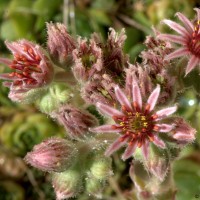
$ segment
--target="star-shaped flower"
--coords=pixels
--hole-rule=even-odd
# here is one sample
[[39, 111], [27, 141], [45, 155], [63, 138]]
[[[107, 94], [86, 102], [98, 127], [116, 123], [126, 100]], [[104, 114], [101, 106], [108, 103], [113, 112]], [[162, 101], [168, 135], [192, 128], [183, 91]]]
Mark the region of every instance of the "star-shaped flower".
[[101, 113], [109, 116], [113, 118], [116, 124], [108, 125], [104, 125], [91, 129], [91, 131], [99, 133], [106, 132], [111, 132], [120, 133], [120, 137], [108, 148], [105, 154], [107, 157], [125, 145], [128, 144], [127, 148], [122, 156], [122, 159], [125, 160], [132, 156], [137, 147], [142, 148], [143, 155], [147, 160], [149, 152], [149, 145], [151, 141], [160, 148], [165, 148], [166, 146], [164, 142], [159, 138], [159, 132], [170, 132], [174, 127], [174, 125], [166, 124], [161, 121], [166, 118], [175, 112], [177, 108], [176, 106], [165, 108], [159, 111], [155, 111], [155, 107], [160, 93], [160, 87], [159, 85], [153, 90], [148, 99], [146, 103], [143, 103], [141, 92], [139, 87], [137, 83], [133, 81], [132, 88], [132, 104], [128, 99], [123, 91], [117, 85], [115, 88], [115, 94], [117, 99], [121, 106], [121, 110], [118, 110], [105, 104], [99, 103], [96, 104], [97, 108], [101, 111]]
[[182, 45], [182, 47], [169, 54], [165, 57], [165, 60], [170, 60], [179, 57], [185, 56], [189, 56], [190, 57], [186, 69], [185, 75], [186, 75], [197, 66], [200, 62], [200, 9], [196, 8], [194, 9], [197, 13], [197, 20], [193, 22], [192, 22], [185, 16], [181, 13], [178, 12], [176, 15], [183, 24], [183, 26], [182, 26], [177, 23], [167, 19], [163, 20], [164, 23], [181, 35], [164, 34], [160, 34], [157, 38], [173, 42]]

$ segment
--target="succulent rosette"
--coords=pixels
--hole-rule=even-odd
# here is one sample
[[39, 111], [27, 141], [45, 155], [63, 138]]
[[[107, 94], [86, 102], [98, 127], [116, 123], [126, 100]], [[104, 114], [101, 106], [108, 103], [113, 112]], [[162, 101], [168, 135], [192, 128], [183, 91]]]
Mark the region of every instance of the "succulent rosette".
[[5, 58], [0, 58], [0, 62], [9, 66], [13, 71], [9, 73], [4, 73], [0, 75], [0, 79], [5, 79], [4, 86], [8, 87], [10, 90], [9, 94], [9, 98], [14, 101], [23, 101], [29, 91], [33, 89], [40, 89], [48, 85], [53, 79], [54, 73], [52, 64], [50, 60], [47, 56], [44, 51], [40, 46], [33, 43], [29, 41], [23, 39], [16, 42], [6, 42], [7, 47], [12, 53], [14, 57], [12, 60]]

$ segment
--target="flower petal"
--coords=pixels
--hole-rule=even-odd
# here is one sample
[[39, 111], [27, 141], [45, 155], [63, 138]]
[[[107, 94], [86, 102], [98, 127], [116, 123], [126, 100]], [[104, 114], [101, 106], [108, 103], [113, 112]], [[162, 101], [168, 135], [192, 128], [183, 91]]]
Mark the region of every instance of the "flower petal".
[[142, 153], [146, 161], [147, 159], [148, 161], [149, 153], [149, 141], [145, 140], [141, 148], [142, 148]]
[[176, 113], [177, 107], [178, 106], [175, 106], [171, 107], [165, 108], [156, 112], [156, 115], [159, 117], [155, 120], [157, 121], [170, 115], [174, 113], [175, 111]]
[[192, 24], [188, 18], [184, 15], [182, 13], [178, 12], [177, 14], [176, 12], [176, 16], [178, 16], [179, 20], [182, 21], [187, 30], [191, 33], [193, 32], [194, 28], [193, 24]]
[[167, 147], [166, 146], [164, 142], [156, 135], [154, 135], [153, 143], [157, 146], [163, 149]]
[[198, 8], [194, 8], [194, 9], [197, 13], [197, 19], [199, 22], [200, 18], [200, 9]]
[[130, 103], [126, 96], [121, 89], [117, 86], [115, 88], [115, 94], [117, 99], [122, 106], [124, 106], [130, 110], [132, 110], [131, 104]]
[[92, 128], [88, 129], [92, 132], [101, 133], [103, 132], [112, 133], [112, 132], [115, 133], [121, 132], [121, 129], [116, 127], [115, 129], [115, 125], [101, 125], [103, 126], [94, 127], [96, 128]]
[[190, 36], [190, 33], [182, 26], [177, 23], [170, 20], [166, 20], [168, 19], [164, 20], [163, 19], [163, 23], [164, 23], [174, 30], [178, 33], [182, 35], [183, 36], [187, 36], [185, 37]]
[[97, 103], [96, 105], [97, 107], [102, 113], [112, 117], [113, 116], [123, 116], [125, 115], [121, 112], [107, 105], [101, 103]]
[[128, 145], [128, 146], [125, 151], [123, 155], [122, 156], [122, 160], [125, 160], [132, 156], [135, 151], [137, 147], [137, 141], [133, 142], [132, 144]]
[[190, 59], [186, 68], [186, 71], [185, 76], [195, 68], [198, 63], [200, 63], [200, 59], [194, 55], [192, 55], [192, 57]]
[[109, 146], [105, 153], [105, 156], [109, 156], [119, 149], [127, 143], [128, 139], [128, 138], [123, 139], [123, 142], [122, 140], [123, 136], [121, 137], [114, 141], [115, 142], [111, 144], [110, 147]]
[[173, 138], [177, 140], [187, 142], [185, 141], [189, 142], [193, 141], [195, 139], [195, 135], [190, 134], [186, 134], [179, 132], [181, 133], [177, 133], [172, 136]]
[[140, 109], [142, 108], [142, 99], [140, 89], [137, 83], [135, 81], [133, 82], [132, 91], [132, 97], [134, 103], [135, 101]]
[[149, 111], [152, 111], [154, 108], [157, 102], [160, 92], [160, 85], [157, 85], [157, 86], [150, 95], [147, 101], [147, 104], [150, 106]]
[[155, 125], [159, 127], [158, 133], [159, 132], [170, 132], [174, 127], [174, 125], [164, 124], [157, 124]]
[[168, 41], [176, 43], [183, 45], [187, 44], [186, 43], [186, 39], [180, 36], [169, 34], [161, 34], [157, 36], [157, 38]]
[[181, 47], [183, 48], [180, 48], [177, 50], [169, 54], [165, 57], [165, 60], [171, 60], [178, 57], [184, 56], [189, 54], [191, 52], [185, 47]]
[[0, 63], [8, 65], [11, 65], [12, 63], [12, 61], [6, 58], [0, 58]]

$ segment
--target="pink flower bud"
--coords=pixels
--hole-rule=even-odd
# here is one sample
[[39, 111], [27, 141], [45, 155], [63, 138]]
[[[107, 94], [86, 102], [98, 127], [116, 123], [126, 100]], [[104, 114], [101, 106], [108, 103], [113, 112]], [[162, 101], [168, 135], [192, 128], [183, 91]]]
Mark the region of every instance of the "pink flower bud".
[[170, 166], [169, 161], [169, 160], [158, 155], [154, 155], [152, 159], [147, 162], [147, 167], [148, 171], [149, 171], [162, 182], [162, 180], [163, 182], [166, 176]]
[[14, 71], [10, 73], [0, 74], [0, 78], [8, 80], [4, 82], [4, 86], [9, 87], [10, 89], [9, 97], [14, 101], [22, 101], [26, 97], [26, 93], [32, 89], [37, 89], [45, 86], [49, 84], [53, 79], [54, 72], [52, 64], [49, 58], [45, 54], [44, 50], [40, 46], [26, 40], [21, 40], [17, 42], [11, 42], [13, 43], [6, 42], [6, 46], [10, 49], [14, 56], [13, 60], [6, 59], [4, 58], [0, 58], [0, 62], [9, 66]]
[[59, 138], [52, 138], [46, 140], [39, 144], [34, 146], [33, 150], [26, 155], [25, 159], [27, 163], [41, 170], [50, 172], [54, 171], [55, 172], [61, 172], [65, 170], [71, 166], [72, 162], [72, 157], [74, 161], [75, 154], [78, 152], [76, 150], [67, 140]]
[[74, 139], [82, 139], [88, 135], [89, 131], [88, 129], [91, 127], [95, 126], [98, 124], [98, 120], [91, 114], [87, 111], [78, 109], [70, 105], [67, 105], [60, 108], [59, 111], [53, 113], [52, 116], [53, 117], [57, 119], [59, 123], [65, 127], [69, 136]]
[[72, 60], [72, 52], [75, 48], [75, 41], [69, 34], [65, 25], [60, 23], [52, 24], [54, 23], [47, 23], [47, 31], [48, 37], [47, 44], [52, 60], [56, 62], [58, 64], [64, 65], [69, 64]]
[[193, 142], [195, 138], [196, 130], [189, 125], [186, 121], [183, 121], [185, 120], [181, 118], [177, 118], [175, 121], [175, 125], [176, 125], [174, 130], [173, 133], [173, 138], [177, 140], [180, 144], [181, 143], [185, 144]]

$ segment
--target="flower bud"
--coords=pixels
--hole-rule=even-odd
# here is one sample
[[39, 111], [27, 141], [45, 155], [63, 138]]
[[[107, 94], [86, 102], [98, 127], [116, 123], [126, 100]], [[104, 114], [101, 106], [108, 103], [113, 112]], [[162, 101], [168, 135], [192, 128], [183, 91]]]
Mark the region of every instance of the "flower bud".
[[92, 195], [96, 197], [97, 198], [102, 198], [102, 190], [104, 189], [105, 185], [105, 181], [101, 181], [97, 179], [93, 178], [89, 178], [87, 179], [86, 180], [86, 190], [89, 195]]
[[59, 138], [52, 138], [46, 140], [39, 144], [34, 146], [33, 150], [27, 154], [25, 158], [26, 162], [35, 167], [41, 170], [50, 172], [54, 171], [55, 172], [61, 172], [65, 170], [70, 167], [73, 163], [72, 164], [72, 159], [73, 157], [73, 162], [77, 152], [75, 148], [67, 140]]
[[65, 65], [69, 65], [71, 63], [72, 59], [72, 52], [74, 48], [75, 50], [75, 41], [69, 34], [65, 25], [60, 23], [52, 24], [54, 23], [47, 23], [47, 31], [48, 37], [47, 44], [52, 60], [57, 64], [59, 64], [63, 66]]
[[170, 166], [169, 164], [169, 160], [166, 158], [158, 156], [155, 155], [153, 158], [148, 161], [147, 166], [148, 171], [149, 171], [157, 178], [162, 182], [164, 179], [167, 173]]
[[66, 199], [72, 197], [74, 197], [81, 191], [82, 187], [81, 175], [79, 171], [73, 170], [70, 169], [70, 170], [60, 173], [53, 173], [52, 182], [53, 187], [55, 191], [57, 200], [61, 200]]
[[98, 124], [98, 120], [91, 114], [88, 111], [84, 110], [77, 109], [77, 108], [70, 105], [67, 105], [60, 107], [59, 110], [53, 113], [52, 116], [57, 119], [60, 124], [63, 125], [68, 132], [69, 136], [74, 139], [81, 139], [85, 137], [89, 132], [89, 128], [97, 125]]
[[73, 95], [70, 89], [64, 85], [62, 84], [53, 84], [48, 90], [48, 91], [41, 99], [39, 103], [39, 107], [42, 112], [47, 113], [51, 113], [55, 110], [57, 110], [59, 106], [64, 103], [67, 103], [69, 100]]
[[95, 160], [90, 169], [91, 173], [93, 176], [95, 178], [99, 180], [104, 180], [110, 176], [111, 174], [112, 176], [111, 163], [111, 159], [103, 159], [99, 160]]
[[181, 118], [177, 118], [175, 121], [175, 128], [173, 132], [173, 136], [171, 136], [179, 142], [183, 144], [185, 144], [193, 142], [195, 138], [196, 130], [189, 125], [186, 121], [183, 121], [185, 120]]

